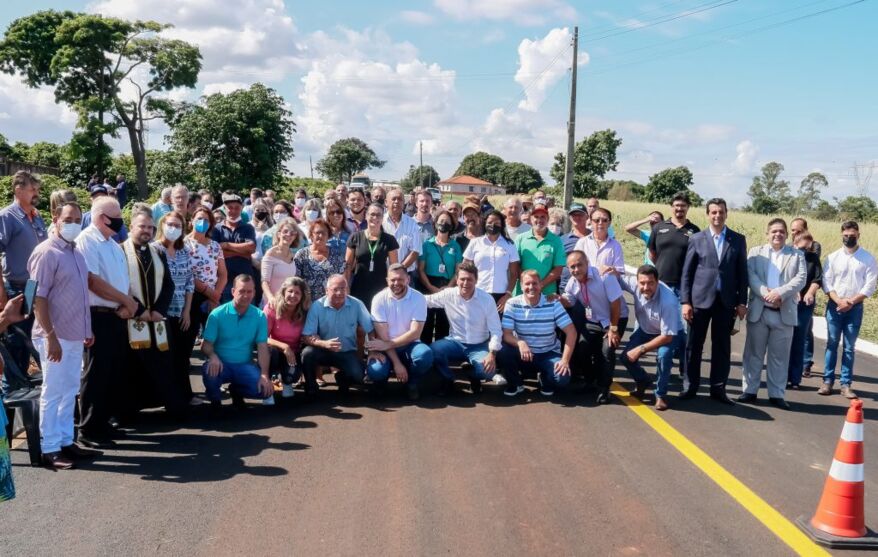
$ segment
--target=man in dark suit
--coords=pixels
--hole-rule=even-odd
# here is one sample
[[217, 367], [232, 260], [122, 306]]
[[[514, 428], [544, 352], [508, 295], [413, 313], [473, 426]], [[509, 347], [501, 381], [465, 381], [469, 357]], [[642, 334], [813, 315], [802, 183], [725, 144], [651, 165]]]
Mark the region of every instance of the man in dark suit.
[[708, 228], [691, 236], [689, 241], [681, 279], [681, 299], [683, 316], [692, 326], [686, 349], [686, 370], [690, 387], [680, 395], [681, 399], [695, 398], [700, 383], [702, 354], [708, 327], [711, 326], [711, 348], [710, 393], [711, 398], [729, 405], [735, 404], [728, 397], [725, 390], [730, 368], [731, 333], [736, 316], [741, 319], [745, 317], [748, 292], [747, 248], [744, 236], [726, 227], [727, 205], [723, 199], [715, 198], [707, 201]]

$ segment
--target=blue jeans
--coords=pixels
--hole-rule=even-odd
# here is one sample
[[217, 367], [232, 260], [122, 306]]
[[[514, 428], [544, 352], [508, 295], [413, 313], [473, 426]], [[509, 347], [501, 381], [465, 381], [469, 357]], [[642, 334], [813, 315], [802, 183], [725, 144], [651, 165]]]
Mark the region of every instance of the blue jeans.
[[[649, 376], [642, 366], [639, 360], [632, 363], [627, 356], [628, 351], [653, 340], [660, 335], [645, 333], [639, 326], [631, 335], [622, 353], [622, 362], [632, 377], [636, 382], [645, 384], [650, 382]], [[674, 352], [680, 340], [678, 334], [671, 343], [659, 347], [657, 351], [657, 362], [655, 396], [662, 397], [666, 396], [673, 360]]]
[[840, 384], [849, 386], [852, 381], [855, 352], [855, 343], [861, 326], [863, 314], [863, 303], [858, 304], [845, 313], [838, 312], [836, 304], [831, 301], [827, 304], [826, 316], [827, 326], [827, 343], [825, 355], [825, 363], [823, 379], [825, 383], [833, 383], [835, 379], [835, 371], [839, 341], [843, 339], [843, 351], [841, 361], [841, 373]]
[[499, 367], [502, 371], [509, 385], [516, 387], [522, 385], [523, 381], [521, 372], [536, 373], [542, 385], [549, 388], [563, 387], [570, 383], [571, 374], [561, 375], [555, 371], [554, 366], [561, 358], [561, 354], [556, 351], [552, 351], [541, 353], [534, 353], [532, 362], [521, 361], [520, 352], [517, 346], [504, 345], [497, 356]]
[[466, 361], [472, 365], [471, 378], [481, 380], [490, 379], [494, 374], [486, 374], [483, 367], [482, 360], [488, 356], [489, 352], [487, 342], [476, 344], [465, 344], [446, 337], [432, 343], [430, 347], [433, 353], [435, 367], [443, 378], [453, 380], [454, 376], [449, 368], [449, 364], [456, 364]]
[[808, 305], [801, 301], [797, 305], [797, 324], [794, 329], [790, 353], [788, 373], [788, 382], [794, 385], [800, 384], [805, 363], [807, 356], [806, 349], [808, 333], [810, 331], [813, 320], [814, 305]]
[[[396, 349], [396, 353], [408, 371], [409, 376], [408, 383], [416, 386], [420, 379], [428, 373], [433, 363], [433, 353], [429, 347], [418, 340], [405, 346]], [[369, 360], [366, 370], [367, 376], [375, 383], [383, 383], [387, 381], [393, 368], [392, 362], [386, 356], [384, 361]]]
[[230, 389], [234, 394], [249, 398], [260, 399], [264, 398], [259, 391], [258, 385], [261, 372], [258, 366], [251, 362], [232, 364], [223, 362], [223, 368], [217, 376], [211, 377], [208, 372], [208, 361], [204, 361], [202, 373], [207, 399], [212, 402], [221, 400], [221, 386], [226, 383], [230, 383]]

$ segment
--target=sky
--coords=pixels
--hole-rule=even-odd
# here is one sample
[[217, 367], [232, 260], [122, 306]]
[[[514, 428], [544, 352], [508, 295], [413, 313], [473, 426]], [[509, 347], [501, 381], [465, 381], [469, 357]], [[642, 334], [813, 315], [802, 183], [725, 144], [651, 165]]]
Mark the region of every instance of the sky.
[[[748, 185], [764, 163], [780, 161], [793, 190], [810, 171], [824, 172], [831, 183], [824, 199], [860, 193], [855, 164], [863, 176], [871, 160], [878, 163], [878, 72], [874, 71], [878, 48], [873, 26], [878, 17], [877, 0], [712, 0], [614, 0], [399, 0], [296, 2], [289, 0], [1, 0], [0, 33], [15, 19], [42, 9], [67, 9], [133, 19], [150, 19], [175, 25], [165, 34], [199, 45], [204, 64], [196, 88], [171, 92], [173, 99], [194, 101], [204, 94], [228, 92], [260, 81], [275, 89], [286, 100], [296, 122], [295, 155], [287, 164], [295, 175], [310, 176], [309, 158], [315, 163], [337, 139], [354, 136], [365, 140], [387, 164], [369, 172], [373, 179], [398, 180], [422, 158], [445, 178], [451, 176], [464, 156], [479, 149], [538, 168], [547, 182], [554, 155], [565, 150], [574, 27], [579, 28], [576, 140], [605, 127], [615, 129], [622, 140], [619, 169], [606, 177], [647, 183], [649, 176], [665, 168], [688, 165], [695, 177], [694, 189], [704, 197], [723, 196], [734, 205], [746, 205]], [[52, 89], [28, 89], [19, 78], [0, 73], [0, 132], [10, 140], [67, 142], [76, 120], [68, 108], [55, 104]], [[149, 132], [149, 148], [161, 148], [168, 128], [154, 123]], [[129, 151], [124, 138], [112, 142], [117, 152]], [[867, 194], [878, 191], [878, 175]]]

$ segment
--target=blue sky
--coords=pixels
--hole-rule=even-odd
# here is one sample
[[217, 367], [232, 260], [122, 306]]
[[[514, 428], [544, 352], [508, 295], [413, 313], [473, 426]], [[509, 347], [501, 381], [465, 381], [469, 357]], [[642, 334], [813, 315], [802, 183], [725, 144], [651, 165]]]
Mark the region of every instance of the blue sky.
[[[547, 181], [553, 154], [564, 149], [571, 50], [567, 48], [574, 24], [580, 27], [577, 139], [597, 129], [615, 128], [623, 140], [620, 170], [610, 176], [647, 182], [648, 176], [666, 167], [687, 164], [695, 173], [695, 187], [703, 196], [724, 195], [736, 204], [746, 203], [746, 188], [761, 165], [774, 159], [784, 164], [793, 187], [812, 170], [824, 171], [831, 182], [825, 197], [849, 195], [857, 190], [851, 166], [878, 159], [877, 103], [878, 73], [873, 70], [878, 48], [871, 28], [878, 16], [874, 0], [794, 21], [790, 20], [849, 4], [852, 0], [811, 0], [760, 2], [753, 0], [604, 1], [526, 0], [323, 1], [319, 3], [276, 0], [117, 0], [83, 1], [6, 0], [0, 18], [2, 29], [13, 19], [46, 8], [96, 11], [105, 14], [175, 23], [174, 35], [200, 44], [205, 64], [197, 90], [175, 92], [175, 97], [194, 99], [205, 92], [228, 91], [260, 80], [275, 88], [289, 103], [297, 122], [296, 155], [289, 165], [296, 174], [309, 175], [308, 156], [319, 159], [334, 139], [356, 135], [371, 144], [388, 165], [371, 173], [375, 178], [398, 179], [418, 159], [418, 141], [424, 141], [424, 160], [448, 178], [464, 155], [478, 149], [537, 166]], [[67, 140], [74, 121], [70, 113], [52, 103], [51, 91], [29, 91], [10, 76], [0, 76], [0, 132], [12, 140]], [[151, 130], [150, 147], [160, 147], [165, 129], [159, 125]]]

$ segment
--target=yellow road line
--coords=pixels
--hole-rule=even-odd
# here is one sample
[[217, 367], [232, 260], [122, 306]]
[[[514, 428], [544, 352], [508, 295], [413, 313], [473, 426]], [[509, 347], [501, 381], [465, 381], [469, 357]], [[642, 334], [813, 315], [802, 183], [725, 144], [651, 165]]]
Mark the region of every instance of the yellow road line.
[[826, 556], [831, 555], [811, 540], [794, 524], [762, 499], [754, 492], [662, 418], [653, 410], [631, 395], [617, 383], [613, 383], [613, 393], [631, 410], [691, 462], [799, 555], [822, 555]]

